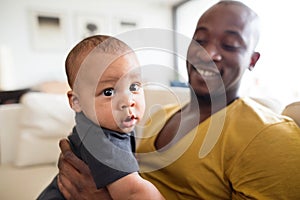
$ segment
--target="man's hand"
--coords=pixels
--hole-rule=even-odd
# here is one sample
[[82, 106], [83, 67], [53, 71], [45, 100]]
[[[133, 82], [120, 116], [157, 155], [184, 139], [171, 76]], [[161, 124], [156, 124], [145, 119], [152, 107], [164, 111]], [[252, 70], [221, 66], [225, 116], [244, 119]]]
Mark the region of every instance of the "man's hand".
[[59, 158], [58, 166], [59, 170], [58, 181], [58, 185], [60, 190], [63, 194], [66, 199], [71, 200], [88, 200], [111, 199], [111, 198], [106, 188], [101, 189], [97, 189], [94, 181], [91, 174], [90, 170], [87, 165], [74, 154], [71, 149], [69, 143], [67, 139], [62, 139], [59, 144], [61, 151], [62, 151]]

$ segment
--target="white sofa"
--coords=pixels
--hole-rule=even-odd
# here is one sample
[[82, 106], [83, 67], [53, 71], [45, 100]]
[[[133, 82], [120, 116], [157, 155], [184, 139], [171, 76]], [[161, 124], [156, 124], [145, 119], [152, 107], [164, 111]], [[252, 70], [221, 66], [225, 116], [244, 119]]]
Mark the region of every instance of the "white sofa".
[[[58, 172], [56, 164], [59, 154], [58, 142], [60, 138], [66, 137], [69, 133], [74, 123], [74, 113], [69, 107], [65, 93], [33, 92], [29, 92], [22, 96], [20, 103], [14, 104], [0, 105], [0, 121], [1, 125], [0, 132], [0, 200], [30, 200], [35, 199], [42, 190], [49, 184], [51, 180]], [[145, 115], [146, 117], [151, 109], [151, 112], [163, 105], [170, 103], [182, 103], [188, 101], [189, 97], [189, 93], [187, 88], [160, 88], [149, 88], [145, 90], [146, 101], [147, 109]], [[143, 126], [139, 126], [136, 131], [141, 131]]]

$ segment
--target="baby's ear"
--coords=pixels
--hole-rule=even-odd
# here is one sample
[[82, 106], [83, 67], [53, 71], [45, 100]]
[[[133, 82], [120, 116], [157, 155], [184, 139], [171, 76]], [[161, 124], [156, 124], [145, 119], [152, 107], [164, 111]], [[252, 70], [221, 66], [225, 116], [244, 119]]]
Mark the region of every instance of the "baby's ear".
[[76, 112], [80, 112], [82, 111], [79, 100], [78, 95], [72, 91], [68, 91], [67, 94], [69, 102], [70, 107]]

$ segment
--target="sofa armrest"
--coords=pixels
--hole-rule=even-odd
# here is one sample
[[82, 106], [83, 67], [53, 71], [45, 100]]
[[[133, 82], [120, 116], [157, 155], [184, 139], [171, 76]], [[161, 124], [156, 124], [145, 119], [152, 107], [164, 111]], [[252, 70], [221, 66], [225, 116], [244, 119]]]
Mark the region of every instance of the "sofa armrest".
[[20, 104], [6, 104], [4, 105], [0, 105], [0, 120], [1, 124], [0, 135], [0, 164], [10, 163], [13, 161], [16, 150], [17, 143], [18, 139], [20, 115], [22, 109], [22, 105]]

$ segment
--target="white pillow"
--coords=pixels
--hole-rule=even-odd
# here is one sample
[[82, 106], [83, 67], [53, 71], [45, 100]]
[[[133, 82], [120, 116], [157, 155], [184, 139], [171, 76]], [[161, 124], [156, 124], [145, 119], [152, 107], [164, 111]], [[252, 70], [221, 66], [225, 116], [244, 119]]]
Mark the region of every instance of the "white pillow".
[[60, 139], [70, 134], [75, 123], [74, 117], [75, 115], [74, 111], [69, 106], [66, 94], [57, 94], [34, 92], [29, 92], [22, 96], [20, 103], [22, 104], [23, 108], [20, 118], [20, 127], [19, 138], [15, 160], [15, 165], [19, 166], [23, 166], [39, 164], [54, 163], [58, 160], [59, 150], [58, 143]]
[[30, 129], [32, 134], [41, 137], [53, 137], [57, 138], [66, 136], [67, 133], [69, 133], [74, 125], [74, 111], [70, 108], [66, 94], [41, 93], [39, 92], [31, 92], [26, 94], [22, 97], [20, 101], [24, 108], [22, 113], [21, 118], [20, 126], [21, 130]]

